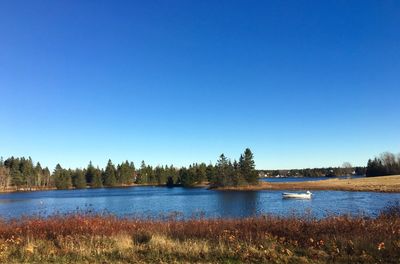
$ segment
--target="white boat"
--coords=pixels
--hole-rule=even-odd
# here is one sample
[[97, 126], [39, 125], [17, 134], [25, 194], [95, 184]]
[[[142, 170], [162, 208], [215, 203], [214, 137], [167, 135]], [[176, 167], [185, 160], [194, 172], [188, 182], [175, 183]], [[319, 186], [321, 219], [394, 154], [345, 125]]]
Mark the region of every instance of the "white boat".
[[307, 193], [282, 193], [283, 198], [287, 198], [302, 199], [311, 199], [312, 193], [309, 191], [305, 192]]

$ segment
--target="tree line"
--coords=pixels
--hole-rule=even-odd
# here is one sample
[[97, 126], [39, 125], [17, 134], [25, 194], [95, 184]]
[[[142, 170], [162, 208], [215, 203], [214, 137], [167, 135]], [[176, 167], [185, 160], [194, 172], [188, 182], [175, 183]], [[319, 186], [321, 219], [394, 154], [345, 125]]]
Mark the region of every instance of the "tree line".
[[296, 177], [326, 177], [349, 176], [354, 175], [361, 176], [366, 175], [366, 167], [357, 166], [355, 167], [346, 161], [341, 167], [335, 167], [313, 168], [296, 169], [286, 170], [258, 170], [260, 177], [274, 177], [278, 176], [291, 177], [289, 176]]
[[369, 159], [367, 165], [366, 176], [375, 176], [396, 175], [400, 175], [400, 154], [395, 155], [395, 154], [388, 152], [386, 152], [381, 154], [373, 159]]
[[31, 158], [16, 158], [12, 157], [5, 160], [4, 161], [2, 157], [0, 160], [0, 188], [6, 188], [10, 186], [24, 186], [27, 188], [38, 187], [36, 186], [45, 187], [49, 187], [53, 185], [53, 178], [50, 171], [47, 167], [43, 168], [39, 162], [34, 165]]
[[14, 158], [0, 159], [0, 188], [5, 189], [12, 187], [18, 189], [36, 189], [55, 188], [59, 189], [78, 188], [93, 188], [110, 187], [137, 184], [144, 184], [191, 187], [206, 182], [212, 187], [235, 186], [257, 184], [258, 177], [273, 176], [304, 176], [309, 177], [354, 175], [379, 176], [400, 174], [400, 154], [396, 155], [392, 153], [386, 152], [368, 161], [367, 167], [354, 167], [345, 162], [342, 167], [314, 168], [283, 170], [262, 170], [256, 171], [253, 154], [250, 149], [246, 149], [237, 160], [232, 161], [222, 153], [215, 164], [195, 163], [187, 167], [178, 168], [171, 165], [157, 166], [153, 167], [142, 161], [140, 167], [136, 168], [133, 162], [126, 161], [115, 165], [110, 159], [103, 170], [94, 166], [91, 161], [85, 169], [66, 169], [58, 163], [52, 173], [47, 166], [43, 168], [39, 162], [34, 164], [31, 158]]
[[196, 163], [192, 164], [188, 167], [177, 168], [172, 165], [158, 166], [155, 167], [148, 165], [142, 160], [140, 168], [136, 169], [133, 162], [126, 161], [116, 165], [114, 165], [110, 159], [104, 169], [93, 166], [91, 161], [86, 168], [82, 169], [78, 168], [74, 169], [64, 168], [58, 163], [52, 173], [47, 167], [43, 168], [38, 161], [35, 165], [31, 158], [17, 158], [11, 157], [4, 160], [1, 157], [0, 164], [0, 188], [5, 189], [11, 187], [19, 189], [32, 189], [51, 188], [64, 189], [75, 188], [80, 189], [89, 187], [94, 188], [124, 186], [135, 184], [156, 184], [161, 185], [190, 187], [207, 181], [212, 187], [235, 186], [246, 184], [256, 184], [258, 180], [253, 154], [250, 149], [246, 149], [239, 159], [239, 161], [234, 160], [233, 162], [222, 154], [215, 165], [202, 163]]

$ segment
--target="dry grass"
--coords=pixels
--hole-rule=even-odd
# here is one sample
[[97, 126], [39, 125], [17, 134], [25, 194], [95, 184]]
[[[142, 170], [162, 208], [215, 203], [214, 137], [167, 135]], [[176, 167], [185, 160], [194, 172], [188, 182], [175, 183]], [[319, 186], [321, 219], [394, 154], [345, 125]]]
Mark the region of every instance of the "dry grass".
[[266, 182], [262, 182], [254, 186], [250, 186], [232, 187], [220, 188], [220, 190], [235, 190], [240, 191], [263, 190], [332, 190], [355, 191], [365, 191], [388, 192], [400, 192], [400, 175], [396, 175], [394, 176], [386, 176], [374, 177], [351, 179], [332, 179], [320, 181], [292, 182], [276, 182], [270, 183]]
[[122, 219], [112, 216], [83, 215], [55, 216], [48, 218], [29, 218], [0, 222], [0, 263], [45, 263], [49, 262], [66, 263], [212, 263], [258, 262], [263, 263], [324, 263], [328, 262], [349, 263], [400, 263], [400, 208], [398, 204], [388, 209], [377, 218], [351, 217], [332, 217], [319, 220], [311, 218], [284, 218], [268, 216], [240, 219], [196, 219], [181, 221], [171, 219], [166, 221], [131, 219]]

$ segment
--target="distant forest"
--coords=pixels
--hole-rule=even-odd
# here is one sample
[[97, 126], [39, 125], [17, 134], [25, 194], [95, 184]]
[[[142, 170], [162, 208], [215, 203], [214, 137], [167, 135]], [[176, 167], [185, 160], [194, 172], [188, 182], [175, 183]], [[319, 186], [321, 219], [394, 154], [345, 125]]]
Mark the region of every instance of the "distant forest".
[[253, 154], [250, 149], [246, 149], [237, 160], [232, 161], [222, 153], [215, 164], [195, 163], [187, 167], [178, 168], [171, 165], [153, 167], [142, 161], [140, 167], [136, 168], [133, 162], [125, 161], [115, 166], [110, 159], [104, 169], [95, 166], [90, 162], [85, 169], [67, 169], [58, 164], [52, 172], [46, 167], [44, 169], [38, 161], [35, 165], [31, 158], [14, 158], [0, 159], [0, 189], [17, 189], [29, 190], [53, 188], [61, 189], [78, 188], [99, 188], [104, 187], [127, 186], [134, 184], [162, 185], [191, 187], [206, 182], [212, 187], [249, 185], [258, 184], [258, 177], [292, 176], [309, 177], [355, 175], [378, 176], [400, 174], [400, 155], [396, 155], [386, 152], [375, 158], [368, 161], [367, 167], [353, 167], [347, 162], [341, 167], [282, 170], [256, 170]]
[[396, 155], [392, 153], [388, 152], [384, 152], [380, 156], [373, 159], [368, 160], [367, 168], [366, 172], [366, 176], [371, 176], [392, 175], [400, 175], [400, 154]]
[[349, 164], [348, 163], [347, 167], [345, 162], [344, 166], [340, 167], [315, 168], [296, 169], [286, 170], [258, 170], [260, 177], [275, 177], [279, 176], [286, 177], [327, 177], [348, 176], [354, 175], [361, 176], [366, 175], [367, 167], [354, 167]]
[[273, 177], [282, 176], [286, 177], [290, 176], [295, 177], [326, 177], [349, 176], [353, 175], [370, 177], [373, 176], [400, 175], [400, 154], [396, 155], [389, 152], [385, 152], [374, 158], [369, 160], [366, 167], [353, 167], [350, 163], [346, 162], [340, 167], [314, 168], [297, 169], [285, 170], [258, 170], [259, 177]]
[[202, 163], [195, 163], [187, 167], [176, 168], [172, 165], [159, 166], [153, 167], [142, 161], [140, 167], [136, 168], [133, 162], [126, 161], [116, 165], [110, 160], [109, 160], [104, 170], [94, 166], [90, 161], [86, 169], [66, 169], [58, 163], [52, 173], [46, 166], [44, 169], [38, 161], [35, 165], [31, 158], [17, 158], [11, 157], [4, 160], [1, 157], [0, 164], [0, 189], [6, 189], [12, 187], [16, 189], [28, 189], [26, 190], [51, 188], [64, 189], [75, 188], [80, 189], [89, 187], [94, 188], [122, 186], [128, 186], [134, 184], [165, 185], [170, 186], [179, 186], [190, 187], [208, 181], [211, 187], [233, 186], [257, 184], [258, 180], [253, 154], [250, 149], [247, 148], [237, 161], [232, 161], [223, 154], [221, 154], [215, 165]]

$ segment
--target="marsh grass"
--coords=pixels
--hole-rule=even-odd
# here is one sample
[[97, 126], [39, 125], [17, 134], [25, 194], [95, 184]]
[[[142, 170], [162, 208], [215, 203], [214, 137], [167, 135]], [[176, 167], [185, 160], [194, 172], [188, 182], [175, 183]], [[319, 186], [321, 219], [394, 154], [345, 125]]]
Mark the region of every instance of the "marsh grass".
[[387, 208], [376, 218], [341, 216], [333, 216], [319, 220], [314, 218], [264, 216], [241, 219], [202, 219], [180, 220], [175, 219], [163, 220], [122, 219], [111, 215], [99, 215], [83, 214], [56, 216], [46, 218], [36, 217], [0, 221], [0, 263], [18, 263], [22, 262], [37, 263], [55, 262], [60, 263], [175, 263], [191, 263], [195, 262], [206, 263], [240, 263], [244, 262], [273, 263], [324, 263], [328, 262], [341, 263], [400, 263], [400, 217], [398, 213], [399, 204]]

